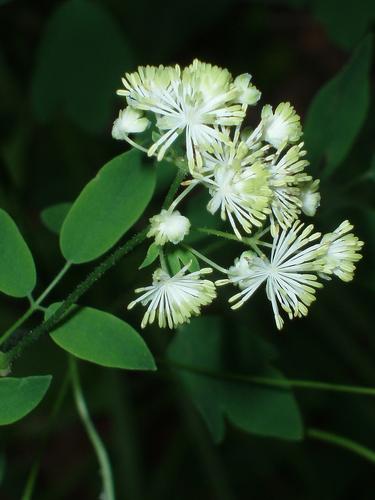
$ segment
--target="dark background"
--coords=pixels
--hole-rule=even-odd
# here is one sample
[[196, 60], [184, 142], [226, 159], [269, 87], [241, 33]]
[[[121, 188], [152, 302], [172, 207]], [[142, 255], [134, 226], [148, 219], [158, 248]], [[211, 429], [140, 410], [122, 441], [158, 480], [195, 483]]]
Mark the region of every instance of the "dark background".
[[[375, 16], [375, 4], [369, 1], [343, 2], [335, 0], [254, 2], [230, 0], [175, 2], [108, 0], [88, 2], [98, 7], [88, 20], [84, 10], [53, 17], [64, 1], [0, 1], [0, 204], [17, 222], [37, 261], [39, 290], [43, 288], [62, 265], [57, 239], [40, 221], [40, 211], [54, 203], [73, 200], [104, 163], [124, 150], [124, 145], [111, 139], [111, 124], [123, 102], [115, 94], [122, 73], [141, 64], [189, 64], [194, 57], [229, 68], [234, 75], [248, 71], [262, 93], [262, 104], [290, 100], [303, 119], [316, 92], [346, 64], [354, 47], [372, 27]], [[88, 402], [112, 458], [119, 499], [133, 500], [162, 499], [261, 499], [320, 500], [373, 499], [375, 486], [375, 466], [344, 450], [308, 440], [298, 443], [254, 437], [229, 425], [224, 443], [214, 446], [204, 424], [189, 401], [182, 401], [170, 377], [161, 370], [157, 375], [125, 373], [82, 363], [81, 368]], [[322, 290], [307, 319], [287, 322], [282, 334], [275, 331], [270, 306], [261, 294], [234, 316], [219, 301], [209, 311], [223, 313], [228, 335], [237, 347], [228, 362], [245, 366], [253, 335], [273, 344], [279, 352], [278, 365], [288, 377], [375, 386], [374, 292], [374, 215], [373, 180], [360, 181], [362, 174], [371, 168], [375, 134], [374, 107], [372, 99], [367, 119], [350, 153], [335, 175], [322, 183], [322, 206], [316, 221], [318, 227], [330, 231], [346, 218], [355, 222], [358, 235], [367, 243], [354, 282], [347, 285], [335, 280]], [[31, 466], [42, 445], [54, 397], [66, 370], [65, 354], [45, 338], [30, 347], [14, 365], [14, 375], [54, 373], [54, 381], [47, 398], [36, 411], [16, 425], [1, 429], [0, 445], [5, 461], [5, 475], [0, 486], [0, 500], [19, 499]], [[97, 464], [68, 394], [46, 441], [35, 500], [96, 498], [100, 487]], [[298, 390], [296, 394], [306, 426], [321, 427], [375, 448], [375, 401], [370, 398]], [[81, 303], [96, 306], [123, 317], [134, 286], [149, 280], [149, 270], [136, 271], [147, 246], [128, 257], [85, 296]], [[25, 303], [0, 297], [0, 324], [5, 329], [25, 309]], [[159, 168], [158, 190], [139, 227], [158, 209], [171, 174]], [[91, 266], [79, 266], [66, 278], [53, 298], [60, 299], [87, 273]], [[171, 333], [146, 330], [145, 337], [152, 348], [168, 343]], [[138, 325], [141, 311], [136, 310], [126, 316], [131, 324]], [[215, 257], [226, 266], [230, 261], [222, 250]], [[313, 165], [315, 176], [325, 166]], [[237, 338], [233, 321], [242, 328]]]

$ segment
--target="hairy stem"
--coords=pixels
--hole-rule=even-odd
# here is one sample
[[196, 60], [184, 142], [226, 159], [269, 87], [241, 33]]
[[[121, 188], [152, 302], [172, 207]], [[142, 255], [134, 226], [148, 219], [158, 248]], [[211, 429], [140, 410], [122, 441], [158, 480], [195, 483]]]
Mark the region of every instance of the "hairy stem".
[[40, 305], [42, 302], [60, 281], [72, 265], [70, 262], [66, 262], [66, 263], [62, 269], [42, 293], [35, 301], [30, 298], [30, 307], [12, 326], [8, 328], [0, 338], [0, 345], [2, 345], [11, 335], [14, 331], [18, 328], [37, 310], [41, 309]]
[[19, 356], [25, 347], [33, 341], [37, 340], [41, 335], [51, 330], [57, 322], [61, 320], [71, 307], [110, 269], [117, 264], [120, 259], [142, 243], [145, 239], [148, 231], [148, 227], [138, 233], [129, 240], [123, 245], [119, 247], [114, 251], [91, 272], [68, 296], [50, 318], [32, 330], [18, 342], [15, 346], [11, 346], [8, 350], [10, 359], [13, 359]]
[[[7, 352], [7, 358], [9, 362], [19, 356], [24, 349], [32, 342], [36, 340], [42, 335], [52, 329], [63, 317], [68, 311], [105, 273], [113, 267], [127, 254], [137, 247], [146, 239], [149, 228], [148, 225], [146, 228], [135, 235], [125, 243], [117, 248], [106, 258], [90, 272], [87, 276], [68, 296], [50, 318], [42, 323], [34, 329], [30, 331], [13, 345], [5, 346], [4, 352]], [[163, 204], [163, 207], [170, 205], [179, 187], [181, 182], [187, 173], [179, 169], [176, 174], [175, 178], [169, 189]], [[57, 278], [61, 279], [63, 271], [65, 273], [69, 264], [68, 262], [63, 269], [39, 299], [34, 303], [39, 306], [43, 295], [42, 301], [46, 296], [46, 291], [49, 293], [52, 289], [52, 283], [55, 287]], [[31, 310], [26, 317], [21, 318], [24, 322], [35, 310]], [[13, 327], [13, 332], [20, 324], [19, 319]]]
[[92, 444], [98, 459], [103, 483], [103, 493], [105, 500], [115, 500], [114, 485], [111, 466], [107, 452], [103, 443], [91, 419], [83, 394], [78, 371], [77, 362], [71, 355], [69, 358], [69, 363], [70, 373], [74, 397], [78, 413], [87, 433], [88, 437]]

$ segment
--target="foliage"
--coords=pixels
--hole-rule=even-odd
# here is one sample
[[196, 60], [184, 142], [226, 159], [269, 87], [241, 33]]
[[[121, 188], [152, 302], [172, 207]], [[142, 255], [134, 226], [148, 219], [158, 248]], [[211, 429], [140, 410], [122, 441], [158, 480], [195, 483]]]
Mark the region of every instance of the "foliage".
[[[49, 4], [3, 0], [0, 4], [0, 287], [0, 436], [0, 498], [96, 498], [101, 490], [103, 498], [155, 499], [162, 498], [248, 498], [274, 498], [282, 493], [292, 500], [301, 498], [346, 499], [358, 494], [358, 481], [364, 498], [371, 498], [375, 440], [373, 430], [374, 363], [373, 306], [375, 253], [373, 192], [375, 176], [372, 83], [372, 33], [375, 12], [372, 2], [340, 3], [336, 0], [285, 0], [263, 3], [220, 0], [215, 7], [195, 0], [177, 8], [174, 2], [66, 0]], [[229, 68], [235, 75], [250, 71], [254, 85], [263, 89], [262, 103], [271, 102], [275, 114], [278, 101], [291, 100], [302, 119], [305, 147], [313, 174], [321, 177], [322, 203], [316, 219], [319, 230], [330, 231], [348, 216], [365, 246], [355, 282], [346, 288], [329, 282], [306, 318], [289, 324], [279, 336], [260, 290], [248, 305], [233, 313], [226, 304], [231, 294], [224, 287], [211, 305], [213, 276], [199, 274], [213, 263], [224, 272], [241, 252], [241, 245], [252, 251], [265, 242], [253, 232], [239, 241], [230, 224], [205, 209], [213, 195], [188, 184], [181, 129], [172, 152], [157, 163], [138, 150], [112, 141], [109, 129], [125, 99], [114, 96], [124, 74], [142, 64], [186, 64], [195, 57]], [[192, 280], [192, 293], [202, 293], [206, 314], [168, 333], [151, 324], [142, 332], [133, 289], [142, 286], [141, 295], [160, 282], [160, 275], [151, 276], [158, 266]], [[174, 245], [160, 246], [148, 237], [151, 217], [172, 204], [182, 184], [192, 197], [181, 202], [181, 213], [190, 220], [189, 234]], [[148, 115], [149, 123], [138, 144], [142, 150], [159, 140], [165, 129], [155, 130], [160, 117]], [[182, 280], [171, 285], [173, 303], [180, 307]], [[81, 438], [82, 430], [75, 424], [77, 412], [92, 447]], [[252, 109], [245, 123], [254, 128], [257, 116]], [[167, 292], [159, 297], [168, 316]], [[270, 158], [273, 146], [266, 146], [263, 157]]]

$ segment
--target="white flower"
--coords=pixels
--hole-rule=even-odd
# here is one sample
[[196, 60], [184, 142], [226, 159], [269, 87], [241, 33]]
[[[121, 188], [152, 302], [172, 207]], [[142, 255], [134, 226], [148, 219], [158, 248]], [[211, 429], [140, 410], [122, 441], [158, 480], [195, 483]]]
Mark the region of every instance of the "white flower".
[[236, 77], [234, 81], [234, 86], [239, 90], [238, 96], [236, 99], [239, 103], [247, 105], [253, 105], [257, 103], [261, 96], [261, 92], [253, 85], [250, 82], [252, 78], [250, 74], [246, 73], [240, 75]]
[[127, 135], [130, 133], [138, 133], [143, 132], [147, 128], [149, 124], [149, 120], [143, 116], [142, 112], [133, 108], [129, 106], [123, 110], [120, 110], [118, 118], [114, 122], [112, 130], [112, 135], [114, 139], [121, 140], [125, 140]]
[[182, 70], [178, 65], [174, 67], [139, 67], [137, 72], [128, 74], [122, 79], [125, 90], [119, 90], [117, 94], [126, 96], [128, 103], [133, 107], [138, 109], [153, 112], [156, 116], [156, 125], [161, 133], [160, 138], [150, 147], [148, 152], [150, 156], [157, 153], [157, 157], [160, 161], [168, 149], [181, 133], [185, 131], [186, 152], [189, 166], [191, 171], [201, 166], [201, 150], [207, 149], [213, 141], [223, 139], [219, 126], [231, 126], [240, 124], [244, 116], [241, 106], [235, 102], [240, 92], [233, 83], [231, 74], [227, 70], [194, 60], [192, 64]]
[[293, 107], [290, 103], [286, 102], [278, 105], [274, 113], [271, 106], [269, 105], [264, 106], [262, 112], [263, 136], [265, 141], [269, 143], [277, 149], [286, 143], [295, 142], [299, 140], [302, 134], [302, 130], [300, 122], [300, 118], [296, 113]]
[[144, 328], [148, 323], [152, 324], [157, 316], [159, 328], [169, 327], [171, 330], [179, 325], [189, 321], [192, 315], [199, 315], [202, 306], [210, 304], [216, 296], [216, 291], [214, 283], [208, 280], [200, 279], [201, 274], [207, 274], [212, 272], [212, 268], [205, 268], [195, 272], [185, 275], [189, 265], [185, 265], [176, 275], [171, 276], [165, 271], [161, 269], [157, 269], [153, 275], [153, 282], [151, 286], [137, 289], [136, 293], [142, 293], [142, 295], [128, 305], [128, 309], [133, 308], [137, 303], [141, 302], [143, 306], [148, 306], [140, 327]]
[[322, 258], [323, 269], [320, 274], [327, 279], [333, 274], [337, 276], [343, 281], [347, 282], [353, 280], [355, 268], [354, 262], [359, 261], [363, 256], [359, 253], [364, 243], [361, 241], [352, 233], [348, 234], [353, 228], [349, 221], [345, 220], [338, 228], [331, 233], [325, 234], [322, 239], [322, 246], [326, 250]]
[[321, 197], [319, 191], [319, 180], [316, 180], [308, 182], [302, 184], [299, 197], [301, 201], [301, 209], [304, 214], [311, 217], [315, 216], [317, 209], [320, 205]]
[[147, 235], [149, 237], [155, 237], [155, 243], [161, 246], [168, 242], [175, 244], [179, 244], [189, 232], [190, 228], [190, 222], [188, 218], [181, 215], [178, 210], [171, 212], [167, 210], [163, 209], [160, 213], [154, 216], [150, 219], [151, 227]]
[[230, 298], [230, 302], [234, 304], [231, 309], [236, 309], [244, 304], [264, 282], [265, 283], [267, 296], [271, 302], [277, 328], [282, 329], [283, 321], [279, 311], [279, 306], [288, 314], [289, 318], [305, 316], [308, 312], [308, 308], [315, 299], [315, 290], [323, 286], [317, 281], [316, 273], [322, 268], [318, 261], [323, 250], [319, 243], [311, 244], [320, 237], [320, 233], [313, 233], [313, 225], [305, 226], [299, 222], [295, 222], [291, 228], [280, 232], [274, 239], [270, 259], [265, 256], [261, 258], [252, 252], [245, 252], [228, 271], [228, 279], [217, 281], [217, 285], [232, 283], [239, 286], [241, 292]]
[[[203, 164], [202, 173], [193, 176], [207, 187], [212, 198], [206, 208], [214, 215], [219, 209], [222, 220], [228, 219], [236, 236], [241, 240], [241, 233], [236, 225], [240, 225], [245, 232], [250, 233], [253, 226], [261, 227], [267, 216], [270, 212], [269, 207], [271, 192], [268, 186], [268, 173], [260, 160], [256, 159], [262, 156], [262, 151], [251, 152], [244, 142], [227, 144], [218, 142], [213, 145], [212, 152], [203, 154]], [[228, 134], [227, 130], [223, 132]]]
[[302, 206], [300, 185], [311, 180], [311, 176], [307, 174], [304, 170], [309, 163], [304, 158], [306, 151], [302, 150], [303, 142], [288, 149], [279, 150], [278, 152], [270, 157], [270, 161], [266, 164], [270, 173], [269, 180], [269, 185], [273, 193], [271, 205], [272, 210], [272, 214], [270, 218], [271, 224], [271, 232], [274, 237], [278, 230], [278, 224], [283, 229], [288, 229], [299, 216]]

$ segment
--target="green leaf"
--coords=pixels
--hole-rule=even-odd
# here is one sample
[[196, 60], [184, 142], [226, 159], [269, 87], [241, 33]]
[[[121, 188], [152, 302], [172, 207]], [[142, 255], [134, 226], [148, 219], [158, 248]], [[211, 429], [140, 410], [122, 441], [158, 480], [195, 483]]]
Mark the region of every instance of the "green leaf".
[[375, 17], [375, 3], [371, 0], [362, 0], [360, 4], [351, 1], [333, 0], [314, 0], [312, 8], [315, 16], [319, 19], [326, 29], [332, 40], [342, 47], [347, 49], [353, 47], [365, 34]]
[[[225, 417], [236, 426], [247, 432], [258, 435], [293, 440], [303, 439], [303, 429], [299, 410], [293, 395], [289, 389], [258, 385], [232, 379], [221, 372], [221, 353], [222, 329], [219, 320], [215, 318], [203, 317], [194, 320], [188, 325], [181, 328], [173, 340], [168, 350], [168, 359], [174, 364], [179, 376], [185, 385], [198, 409], [207, 423], [215, 441], [219, 441], [223, 438], [225, 429]], [[281, 372], [269, 366], [256, 374], [272, 378], [282, 378]], [[203, 373], [208, 371], [216, 377]], [[190, 371], [187, 366], [194, 367]]]
[[139, 267], [139, 270], [149, 266], [158, 258], [159, 254], [159, 246], [154, 243], [152, 243], [149, 247], [145, 258]]
[[106, 164], [99, 172], [95, 178], [86, 185], [74, 203], [63, 224], [60, 236], [60, 245], [62, 253], [67, 260], [77, 264], [91, 261], [97, 258], [109, 250], [140, 217], [151, 199], [155, 185], [155, 170], [150, 164], [146, 165], [141, 163], [142, 154], [136, 150], [132, 150], [117, 157]]
[[53, 205], [44, 209], [41, 213], [41, 219], [44, 225], [52, 232], [56, 234], [60, 233], [62, 225], [73, 203], [66, 202]]
[[[142, 338], [129, 324], [110, 314], [103, 311], [87, 307], [75, 307], [57, 326], [50, 335], [56, 344], [65, 350], [79, 358], [88, 361], [107, 367], [121, 368], [132, 370], [156, 370], [155, 363], [152, 355]], [[50, 317], [61, 304], [56, 302], [50, 306], [46, 312], [46, 320]]]
[[89, 132], [99, 132], [105, 130], [113, 119], [112, 103], [115, 98], [115, 90], [121, 86], [121, 77], [124, 72], [132, 67], [132, 57], [121, 30], [105, 7], [97, 2], [85, 0], [68, 0], [60, 5], [53, 13], [47, 23], [37, 55], [36, 68], [32, 82], [32, 106], [37, 119], [43, 122], [48, 122], [57, 114], [62, 113]]
[[167, 261], [173, 275], [179, 272], [183, 266], [190, 264], [189, 272], [194, 272], [200, 269], [199, 263], [197, 259], [190, 251], [181, 248], [177, 248], [171, 251], [168, 251], [167, 256]]
[[25, 297], [32, 291], [36, 283], [36, 273], [34, 261], [29, 249], [26, 244], [16, 225], [12, 219], [4, 210], [0, 209], [0, 291], [8, 295], [15, 297]]
[[41, 402], [47, 391], [52, 378], [49, 374], [48, 376], [36, 376], [21, 378], [14, 378], [10, 377], [0, 379], [0, 425], [5, 425], [13, 423], [21, 419], [29, 413]]
[[371, 61], [372, 45], [372, 37], [367, 37], [354, 53], [351, 59], [343, 69], [319, 91], [313, 100], [307, 115], [305, 127], [305, 138], [306, 146], [313, 169], [317, 168], [323, 158], [325, 165], [322, 174], [327, 176], [333, 173], [348, 154], [364, 122], [369, 104], [369, 70]]

